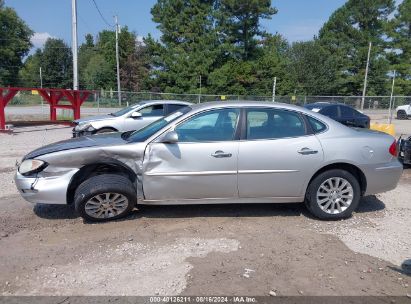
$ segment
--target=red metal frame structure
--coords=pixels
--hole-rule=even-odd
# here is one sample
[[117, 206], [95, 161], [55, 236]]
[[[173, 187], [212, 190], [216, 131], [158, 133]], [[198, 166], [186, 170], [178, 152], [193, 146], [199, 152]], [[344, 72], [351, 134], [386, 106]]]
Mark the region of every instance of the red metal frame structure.
[[[5, 113], [4, 109], [14, 96], [20, 91], [37, 91], [42, 97], [50, 106], [50, 121], [57, 121], [57, 108], [69, 109], [73, 110], [74, 119], [80, 119], [80, 108], [84, 101], [88, 98], [92, 91], [82, 90], [51, 89], [45, 88], [22, 88], [12, 87], [4, 88], [0, 87], [0, 130], [5, 130]], [[63, 105], [58, 103], [65, 97], [70, 103], [70, 105]]]

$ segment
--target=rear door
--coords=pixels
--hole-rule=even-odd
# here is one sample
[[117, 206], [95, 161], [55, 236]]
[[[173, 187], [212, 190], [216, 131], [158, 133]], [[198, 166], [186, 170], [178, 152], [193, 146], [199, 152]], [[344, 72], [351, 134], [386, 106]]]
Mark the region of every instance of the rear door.
[[246, 112], [246, 129], [240, 142], [239, 151], [238, 177], [239, 197], [244, 198], [273, 197], [280, 198], [302, 197], [305, 191], [304, 187], [312, 176], [323, 160], [323, 152], [320, 144], [316, 136], [312, 135], [302, 115], [297, 112], [273, 108], [248, 108]]

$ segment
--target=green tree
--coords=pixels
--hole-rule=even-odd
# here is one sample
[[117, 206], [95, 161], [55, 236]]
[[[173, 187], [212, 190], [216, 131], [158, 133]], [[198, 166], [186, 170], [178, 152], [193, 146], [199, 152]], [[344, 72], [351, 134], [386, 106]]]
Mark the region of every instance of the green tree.
[[80, 88], [90, 88], [89, 83], [87, 83], [86, 78], [85, 71], [91, 59], [96, 55], [96, 51], [94, 43], [94, 39], [92, 35], [90, 34], [86, 34], [84, 43], [80, 45], [78, 52], [78, 56], [79, 78], [79, 82]]
[[157, 28], [162, 32], [160, 42], [156, 41], [150, 36], [145, 39], [149, 52], [152, 58], [152, 79], [150, 86], [163, 91], [179, 93], [197, 93], [199, 85], [199, 76], [202, 76], [203, 83], [207, 83], [208, 74], [214, 69], [220, 53], [215, 27], [214, 10], [214, 0], [158, 0], [151, 10], [153, 21], [158, 24]]
[[34, 54], [28, 56], [24, 63], [24, 65], [19, 72], [19, 86], [28, 87], [40, 87], [41, 84], [39, 72], [42, 61], [42, 51], [39, 49], [37, 49]]
[[279, 35], [265, 35], [263, 39], [260, 43], [261, 47], [258, 50], [259, 56], [253, 60], [232, 59], [226, 63], [221, 67], [216, 69], [210, 74], [209, 78], [210, 92], [217, 94], [251, 95], [260, 96], [268, 96], [272, 94], [272, 89], [274, 77], [278, 78], [277, 94], [288, 94], [292, 87], [292, 80], [288, 71], [287, 59], [286, 55], [288, 48], [288, 43]]
[[42, 57], [42, 63], [41, 63], [43, 75], [43, 82], [45, 87], [68, 88], [72, 88], [72, 56], [71, 49], [65, 44], [63, 40], [59, 39], [49, 38], [46, 42], [43, 49], [41, 59]]
[[[145, 60], [147, 60], [143, 45], [137, 41], [137, 36], [134, 32], [130, 32], [127, 27], [123, 27], [119, 36], [119, 48], [120, 70], [122, 89], [132, 91], [142, 88], [146, 80], [147, 74], [145, 70], [146, 64]], [[113, 31], [104, 30], [99, 33], [94, 49], [95, 52], [103, 57], [106, 61], [107, 65], [104, 65], [104, 70], [110, 66], [110, 71], [107, 75], [105, 84], [100, 84], [106, 89], [115, 87], [116, 79], [116, 64], [115, 41], [115, 32]]]
[[89, 89], [93, 89], [102, 88], [107, 89], [115, 87], [115, 79], [113, 79], [113, 71], [112, 67], [109, 62], [107, 62], [104, 56], [100, 54], [94, 54], [90, 59], [87, 65], [84, 69], [83, 77], [85, 85], [85, 88]]
[[22, 60], [28, 53], [32, 45], [30, 39], [33, 33], [31, 29], [26, 24], [17, 14], [14, 9], [4, 6], [4, 1], [0, 1], [0, 86], [12, 86], [17, 84], [18, 78], [18, 72], [23, 65]]
[[329, 95], [334, 93], [334, 88], [336, 81], [336, 73], [335, 75], [336, 63], [332, 60], [336, 58], [329, 55], [322, 45], [317, 41], [308, 41], [306, 42], [299, 42], [293, 43], [288, 53], [289, 61], [289, 69], [290, 77], [292, 77], [294, 86], [292, 89], [298, 93], [296, 94], [311, 95]]
[[322, 28], [319, 34], [319, 41], [327, 52], [328, 59], [336, 63], [334, 72], [336, 81], [334, 89], [332, 91], [333, 94], [352, 94], [356, 95], [361, 94], [362, 89], [369, 42], [373, 43], [371, 62], [371, 67], [369, 77], [369, 94], [385, 94], [388, 65], [384, 50], [387, 45], [386, 39], [388, 19], [395, 7], [394, 0], [348, 0], [342, 7], [336, 10]]
[[128, 91], [132, 91], [137, 92], [146, 89], [150, 66], [150, 60], [149, 55], [147, 51], [147, 47], [142, 42], [136, 41], [135, 49], [133, 53], [128, 55], [128, 57], [124, 60], [122, 65], [120, 69], [121, 77], [121, 86]]
[[232, 46], [236, 46], [234, 54], [245, 60], [255, 57], [258, 44], [258, 40], [257, 37], [267, 33], [261, 28], [260, 19], [271, 19], [272, 16], [277, 13], [277, 9], [271, 6], [271, 0], [219, 0], [217, 5], [218, 23], [218, 30], [220, 34], [220, 39], [224, 44], [228, 45], [228, 49], [233, 50]]
[[405, 0], [398, 6], [398, 11], [393, 20], [391, 21], [390, 26], [391, 31], [390, 36], [392, 39], [392, 50], [389, 55], [392, 65], [391, 69], [397, 71], [397, 88], [396, 92], [409, 96], [411, 96], [411, 0]]

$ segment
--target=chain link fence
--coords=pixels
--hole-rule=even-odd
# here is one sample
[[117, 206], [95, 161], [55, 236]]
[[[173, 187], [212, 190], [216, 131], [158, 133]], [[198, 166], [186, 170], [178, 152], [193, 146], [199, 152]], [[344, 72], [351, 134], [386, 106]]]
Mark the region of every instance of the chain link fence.
[[[235, 95], [185, 94], [169, 93], [147, 92], [122, 92], [121, 97], [122, 101], [119, 103], [117, 91], [102, 91], [94, 91], [82, 105], [82, 112], [88, 115], [108, 112], [112, 108], [121, 108], [132, 105], [141, 101], [152, 100], [177, 100], [198, 103], [216, 101], [224, 102], [233, 100], [238, 101], [260, 101], [273, 102], [273, 96]], [[347, 104], [361, 110], [362, 96], [311, 96], [291, 95], [289, 96], [276, 96], [274, 101], [289, 104], [302, 105], [317, 102], [331, 102]], [[26, 107], [25, 114], [33, 107], [33, 111], [39, 112], [38, 106], [42, 104], [41, 111], [42, 116], [46, 117], [50, 114], [48, 105], [36, 91], [21, 91], [13, 98], [8, 107], [19, 106]], [[367, 111], [379, 110], [388, 114], [391, 96], [367, 96], [364, 100], [364, 110]], [[392, 100], [392, 109], [395, 109], [398, 105], [411, 104], [411, 96], [394, 96]], [[73, 116], [72, 111], [67, 109], [58, 109], [58, 119], [71, 120]], [[60, 104], [68, 104], [70, 103], [62, 98]]]
[[[273, 101], [273, 96], [241, 95], [231, 95], [189, 94], [166, 93], [146, 92], [122, 92], [121, 97], [122, 101], [120, 105], [116, 91], [110, 92], [99, 92], [93, 102], [88, 106], [99, 107], [122, 107], [146, 100], [177, 100], [186, 101], [194, 103], [198, 103], [216, 101], [228, 101], [232, 100], [241, 101], [264, 101], [269, 102]], [[290, 96], [275, 96], [275, 102], [300, 105], [317, 102], [330, 102], [341, 103], [349, 105], [359, 109], [361, 108], [362, 96]], [[391, 96], [366, 96], [364, 102], [364, 109], [389, 109]], [[393, 101], [392, 108], [405, 104], [411, 104], [411, 96], [394, 96]]]

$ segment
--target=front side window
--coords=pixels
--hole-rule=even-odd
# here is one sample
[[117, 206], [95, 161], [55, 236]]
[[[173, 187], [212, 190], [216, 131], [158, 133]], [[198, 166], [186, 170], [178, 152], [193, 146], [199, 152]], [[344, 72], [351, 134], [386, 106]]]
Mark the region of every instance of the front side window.
[[265, 139], [273, 139], [302, 136], [306, 134], [306, 130], [304, 122], [301, 116], [295, 112], [277, 109], [273, 109], [249, 109], [247, 112], [247, 131], [246, 135], [248, 140]]
[[175, 130], [179, 138], [179, 142], [196, 142], [219, 141], [229, 141], [234, 140], [239, 114], [239, 110], [235, 109], [220, 109], [209, 111], [198, 114], [177, 126]]
[[157, 104], [155, 105], [151, 105], [143, 108], [137, 111], [141, 113], [143, 117], [144, 117], [163, 116], [164, 110], [163, 112], [164, 105], [162, 104]]

